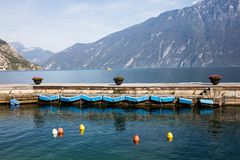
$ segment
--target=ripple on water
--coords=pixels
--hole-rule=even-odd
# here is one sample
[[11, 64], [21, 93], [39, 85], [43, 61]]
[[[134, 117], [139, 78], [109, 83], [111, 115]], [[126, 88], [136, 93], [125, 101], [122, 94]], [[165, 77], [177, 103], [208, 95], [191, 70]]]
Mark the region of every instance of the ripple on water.
[[[12, 111], [8, 108], [1, 108], [0, 119], [0, 159], [71, 159], [129, 159], [227, 159], [235, 159], [239, 158], [239, 153], [237, 149], [239, 145], [239, 136], [240, 130], [238, 114], [232, 114], [232, 109], [229, 115], [227, 111], [222, 112], [214, 111], [214, 113], [205, 115], [197, 114], [187, 110], [183, 112], [163, 111], [159, 110], [155, 111], [135, 110], [113, 109], [115, 108], [103, 109], [92, 108], [82, 109], [71, 106], [71, 108], [63, 108], [48, 106], [44, 106], [46, 107], [17, 109]], [[61, 126], [64, 130], [64, 137], [52, 137], [52, 128], [57, 128]], [[132, 139], [134, 134], [140, 135], [140, 144], [134, 145]], [[168, 131], [172, 132], [174, 136], [172, 143], [167, 141], [166, 136]], [[82, 122], [86, 128], [84, 134], [80, 134], [79, 126]]]

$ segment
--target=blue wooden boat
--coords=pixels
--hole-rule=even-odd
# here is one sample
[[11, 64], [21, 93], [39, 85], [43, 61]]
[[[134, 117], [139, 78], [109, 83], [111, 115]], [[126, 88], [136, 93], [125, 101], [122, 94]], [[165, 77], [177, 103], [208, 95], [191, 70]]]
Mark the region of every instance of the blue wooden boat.
[[91, 102], [95, 102], [100, 101], [102, 100], [102, 96], [98, 96], [92, 97], [85, 95], [81, 95], [81, 99], [85, 101]]
[[203, 105], [213, 105], [214, 103], [214, 101], [210, 99], [200, 99], [199, 103]]
[[120, 96], [112, 98], [114, 99], [114, 103], [115, 102], [118, 103], [116, 102], [121, 102], [126, 100], [126, 96]]
[[10, 105], [19, 105], [20, 103], [21, 102], [13, 98], [11, 98], [10, 101]]
[[183, 98], [179, 98], [179, 103], [181, 104], [192, 105], [193, 101], [190, 99]]
[[160, 97], [160, 102], [163, 103], [170, 103], [174, 102], [175, 98], [174, 96], [170, 96], [166, 97]]
[[113, 103], [114, 102], [114, 98], [107, 96], [103, 96], [102, 99], [103, 101]]
[[151, 101], [160, 102], [160, 97], [158, 96], [153, 95], [149, 97], [151, 98], [150, 99]]
[[161, 103], [170, 103], [174, 102], [175, 98], [174, 96], [163, 97], [157, 96], [150, 96], [150, 100], [153, 101]]
[[50, 96], [46, 95], [39, 95], [39, 100], [42, 101], [47, 101], [47, 102], [59, 100], [60, 96], [59, 98], [59, 95], [48, 95]]
[[114, 98], [107, 96], [103, 96], [102, 99], [103, 101], [113, 103], [119, 103], [117, 102], [125, 101], [126, 100], [126, 96], [112, 97]]
[[68, 103], [79, 101], [81, 99], [81, 95], [78, 95], [70, 97], [61, 96], [60, 99], [61, 102], [70, 102]]
[[149, 97], [148, 96], [134, 97], [130, 96], [126, 96], [126, 100], [130, 102], [138, 103], [143, 102], [149, 100]]

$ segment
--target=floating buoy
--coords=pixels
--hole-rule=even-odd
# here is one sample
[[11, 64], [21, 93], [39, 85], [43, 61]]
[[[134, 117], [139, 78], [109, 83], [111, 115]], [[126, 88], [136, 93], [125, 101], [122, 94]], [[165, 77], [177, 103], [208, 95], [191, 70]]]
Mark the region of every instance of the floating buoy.
[[134, 144], [138, 144], [140, 140], [140, 137], [138, 135], [134, 135], [133, 140]]
[[60, 135], [64, 134], [64, 132], [63, 128], [58, 128], [58, 134]]
[[81, 123], [79, 128], [81, 133], [82, 130], [84, 133], [85, 129], [85, 126], [82, 124]]
[[167, 137], [168, 141], [172, 141], [173, 139], [173, 134], [169, 131], [167, 135]]
[[80, 133], [83, 137], [84, 133], [84, 130], [81, 131], [80, 129]]
[[62, 138], [64, 134], [58, 134], [58, 137]]
[[57, 137], [58, 132], [57, 129], [53, 128], [52, 131], [52, 133], [53, 137]]

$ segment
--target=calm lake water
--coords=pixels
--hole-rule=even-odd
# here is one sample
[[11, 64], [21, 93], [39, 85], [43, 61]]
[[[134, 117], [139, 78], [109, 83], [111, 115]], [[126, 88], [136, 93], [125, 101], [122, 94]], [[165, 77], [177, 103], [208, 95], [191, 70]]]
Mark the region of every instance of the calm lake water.
[[[66, 107], [40, 106], [22, 106], [19, 108], [12, 108], [8, 106], [0, 106], [0, 159], [18, 160], [37, 159], [45, 160], [56, 159], [60, 160], [75, 159], [88, 160], [96, 159], [103, 160], [107, 159], [116, 160], [135, 159], [142, 160], [166, 160], [171, 159], [184, 160], [197, 159], [201, 160], [205, 159], [220, 160], [239, 160], [240, 154], [239, 150], [240, 140], [240, 107], [227, 107], [220, 110], [210, 111], [206, 110], [196, 113], [191, 112], [191, 110], [185, 109], [178, 112], [174, 112], [170, 110], [154, 110], [150, 111], [139, 109], [132, 109], [126, 110], [118, 108], [108, 108], [102, 109], [89, 106], [89, 108], [82, 108], [71, 106]], [[65, 132], [63, 137], [58, 137], [54, 138], [51, 133], [53, 128], [57, 128], [62, 126]], [[139, 133], [140, 139], [140, 143], [136, 145], [132, 143], [132, 136]], [[167, 141], [166, 135], [169, 130], [173, 133], [174, 137], [172, 142]], [[83, 123], [86, 129], [84, 134], [80, 134], [78, 126]]]
[[[56, 159], [61, 160], [75, 159], [88, 160], [96, 159], [101, 160], [123, 160], [127, 159], [150, 160], [167, 160], [171, 159], [184, 160], [197, 159], [201, 160], [205, 159], [222, 160], [238, 160], [240, 156], [239, 148], [240, 144], [240, 107], [227, 107], [215, 110], [203, 110], [196, 112], [186, 109], [175, 112], [172, 110], [156, 110], [130, 109], [126, 110], [118, 108], [95, 108], [92, 106], [82, 108], [74, 106], [61, 107], [32, 105], [34, 106], [23, 106], [12, 108], [8, 106], [0, 106], [0, 159], [19, 160], [37, 159], [42, 160]], [[102, 70], [84, 70], [62, 71], [22, 71], [0, 72], [0, 83], [32, 83], [32, 76], [42, 76], [45, 83], [111, 83], [114, 76], [121, 75], [125, 77], [125, 82], [153, 83], [160, 82], [209, 82], [208, 77], [211, 74], [222, 74], [224, 82], [240, 82], [240, 68], [220, 68], [216, 69], [212, 68], [195, 68], [191, 69], [113, 69], [112, 71]], [[62, 126], [65, 133], [63, 137], [58, 137], [54, 138], [52, 135], [52, 128], [57, 128]], [[132, 138], [135, 133], [139, 135], [141, 140], [138, 145], [133, 145]], [[174, 137], [172, 142], [167, 141], [166, 135], [169, 130], [173, 133]], [[84, 134], [79, 133], [79, 126], [82, 122], [86, 128]]]
[[113, 83], [113, 77], [118, 76], [116, 75], [121, 75], [125, 78], [125, 82], [132, 83], [163, 83], [167, 82], [171, 83], [176, 82], [209, 82], [208, 76], [212, 74], [219, 74], [223, 76], [222, 82], [240, 82], [240, 68], [184, 68], [178, 69], [174, 68], [165, 68], [161, 69], [113, 69], [112, 71], [102, 70], [77, 70], [55, 71], [14, 71], [0, 72], [0, 83], [33, 83], [31, 79], [34, 76], [40, 76], [44, 78], [43, 82], [48, 83]]

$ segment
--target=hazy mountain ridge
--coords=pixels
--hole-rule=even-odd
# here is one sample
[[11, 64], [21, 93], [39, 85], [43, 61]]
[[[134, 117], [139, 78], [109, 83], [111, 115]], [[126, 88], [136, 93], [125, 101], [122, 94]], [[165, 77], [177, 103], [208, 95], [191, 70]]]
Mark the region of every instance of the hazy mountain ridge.
[[13, 48], [5, 41], [0, 39], [0, 70], [31, 70], [40, 69], [40, 67], [33, 64], [29, 62], [19, 55], [14, 48]]
[[43, 64], [46, 69], [69, 69], [92, 68], [119, 67], [217, 67], [240, 66], [240, 43], [239, 39], [240, 35], [240, 0], [204, 0], [191, 7], [167, 12], [160, 14], [157, 18], [152, 18], [142, 23], [112, 34], [96, 42], [87, 44], [76, 44], [69, 48], [54, 55], [45, 61]]
[[25, 46], [18, 42], [10, 42], [10, 45], [14, 47], [17, 51], [19, 53], [26, 59], [31, 62], [36, 64], [41, 65], [42, 61], [46, 60], [48, 58], [54, 54], [54, 53], [48, 50], [44, 50], [38, 47], [34, 47], [26, 48]]

